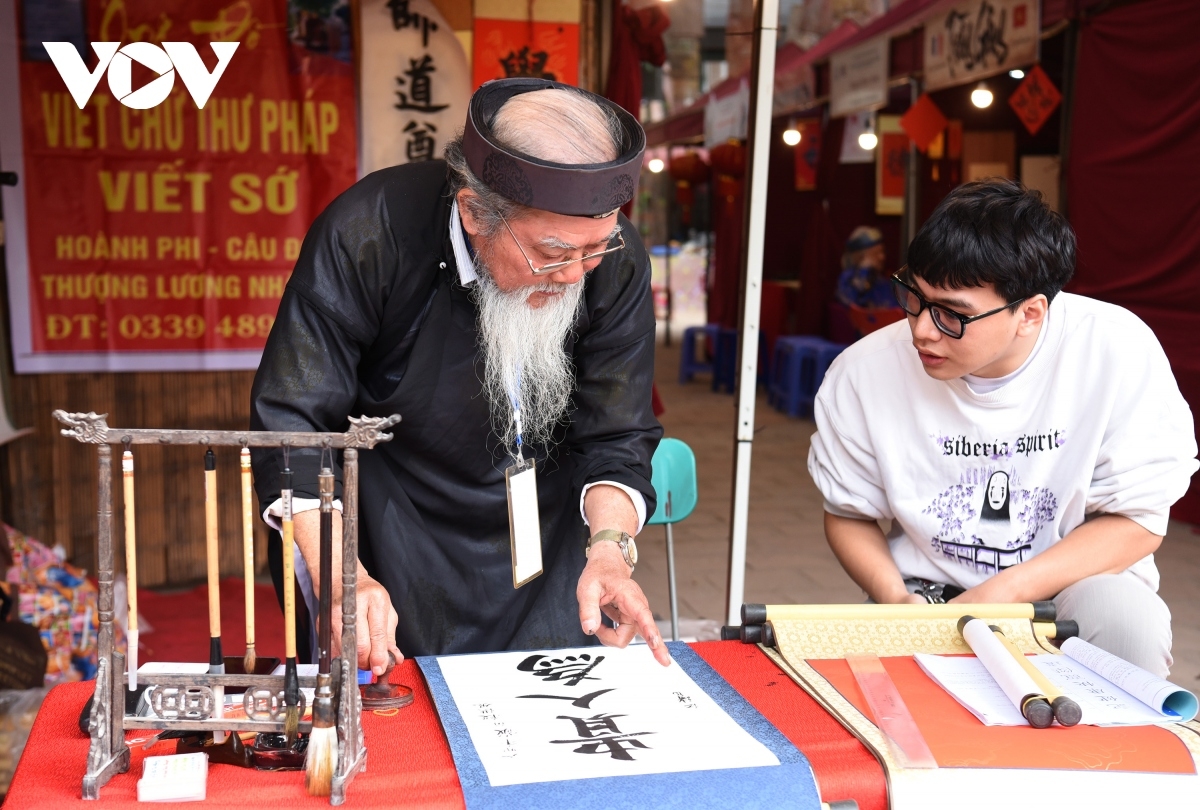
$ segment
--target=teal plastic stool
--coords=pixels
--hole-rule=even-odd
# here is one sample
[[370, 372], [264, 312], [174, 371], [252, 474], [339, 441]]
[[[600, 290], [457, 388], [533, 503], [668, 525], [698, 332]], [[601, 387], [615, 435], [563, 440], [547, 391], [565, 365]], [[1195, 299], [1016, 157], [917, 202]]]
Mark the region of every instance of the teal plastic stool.
[[648, 525], [665, 525], [667, 542], [669, 598], [670, 602], [672, 637], [673, 641], [679, 641], [677, 598], [672, 525], [686, 519], [698, 503], [695, 454], [685, 442], [672, 438], [664, 438], [660, 442], [652, 461], [652, 481], [657, 497], [656, 510], [648, 521]]

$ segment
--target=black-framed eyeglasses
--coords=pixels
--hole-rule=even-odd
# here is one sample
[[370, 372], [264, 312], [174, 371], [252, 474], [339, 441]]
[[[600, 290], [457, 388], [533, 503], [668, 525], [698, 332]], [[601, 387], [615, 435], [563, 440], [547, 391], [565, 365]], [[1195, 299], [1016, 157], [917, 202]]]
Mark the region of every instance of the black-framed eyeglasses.
[[960, 339], [964, 336], [966, 325], [1014, 307], [1026, 300], [1023, 298], [987, 312], [972, 316], [965, 316], [940, 304], [931, 303], [922, 296], [918, 290], [900, 278], [900, 273], [892, 275], [893, 290], [897, 303], [909, 315], [918, 317], [924, 309], [929, 309], [932, 322], [939, 331], [951, 338]]
[[583, 262], [612, 253], [623, 250], [626, 246], [623, 236], [619, 231], [615, 237], [619, 243], [614, 247], [591, 253], [583, 252], [579, 258], [546, 264], [540, 267], [535, 266], [506, 220], [502, 216], [502, 221], [525, 259], [533, 275], [537, 276], [550, 274], [558, 271], [577, 262]]

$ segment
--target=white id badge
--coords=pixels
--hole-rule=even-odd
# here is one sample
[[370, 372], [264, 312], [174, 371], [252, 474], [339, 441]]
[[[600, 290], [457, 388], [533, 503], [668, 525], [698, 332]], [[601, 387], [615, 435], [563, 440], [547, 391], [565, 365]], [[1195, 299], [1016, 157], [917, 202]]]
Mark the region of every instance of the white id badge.
[[514, 588], [519, 588], [543, 573], [540, 524], [534, 459], [530, 459], [521, 463], [516, 463], [505, 471], [507, 489]]

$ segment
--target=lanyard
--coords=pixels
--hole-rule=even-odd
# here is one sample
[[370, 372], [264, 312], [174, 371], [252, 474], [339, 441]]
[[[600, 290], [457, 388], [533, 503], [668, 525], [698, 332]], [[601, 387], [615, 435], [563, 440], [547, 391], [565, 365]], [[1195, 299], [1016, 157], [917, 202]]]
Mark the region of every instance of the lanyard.
[[513, 409], [513, 416], [515, 424], [516, 434], [515, 440], [516, 444], [518, 466], [524, 466], [523, 451], [522, 424], [522, 417], [520, 407], [520, 397], [521, 377], [520, 370], [518, 369], [512, 390], [509, 393], [510, 399]]

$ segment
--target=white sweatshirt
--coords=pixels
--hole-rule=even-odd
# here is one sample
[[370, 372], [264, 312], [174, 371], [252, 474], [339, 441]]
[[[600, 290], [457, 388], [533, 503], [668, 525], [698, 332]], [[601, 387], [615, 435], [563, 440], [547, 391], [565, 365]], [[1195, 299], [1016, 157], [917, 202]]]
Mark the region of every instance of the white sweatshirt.
[[[1095, 514], [1120, 514], [1158, 535], [1166, 534], [1169, 507], [1185, 493], [1198, 466], [1192, 415], [1177, 386], [1165, 354], [1151, 330], [1127, 309], [1063, 292], [1054, 299], [1038, 347], [1021, 370], [997, 390], [976, 394], [964, 379], [938, 381], [925, 374], [905, 320], [872, 333], [847, 349], [832, 365], [818, 393], [808, 469], [825, 498], [825, 510], [843, 517], [894, 521], [887, 539], [901, 575], [970, 587], [1045, 550]], [[1156, 591], [1159, 576], [1151, 554], [1129, 569]]]

